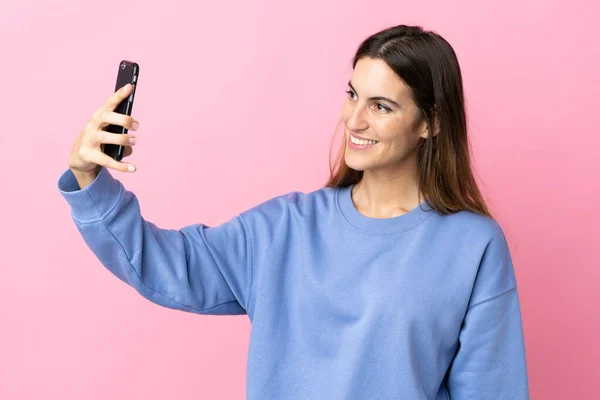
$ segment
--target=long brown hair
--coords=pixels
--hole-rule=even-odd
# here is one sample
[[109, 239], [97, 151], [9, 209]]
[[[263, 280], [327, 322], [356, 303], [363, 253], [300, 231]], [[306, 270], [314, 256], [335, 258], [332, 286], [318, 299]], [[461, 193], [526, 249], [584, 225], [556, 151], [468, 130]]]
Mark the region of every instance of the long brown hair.
[[[471, 166], [470, 145], [468, 140], [461, 71], [455, 52], [449, 43], [438, 34], [416, 26], [398, 25], [381, 31], [369, 37], [362, 42], [353, 59], [352, 68], [363, 57], [383, 60], [407, 85], [412, 91], [413, 99], [428, 123], [429, 129], [428, 139], [422, 139], [418, 152], [419, 192], [423, 194], [428, 204], [440, 214], [449, 214], [465, 210], [492, 217], [476, 183]], [[349, 167], [345, 162], [345, 144], [343, 141], [335, 162], [335, 167], [330, 164], [330, 175], [326, 187], [345, 187], [357, 183], [362, 179], [363, 173]], [[439, 124], [439, 133], [433, 136], [433, 125], [435, 115]]]

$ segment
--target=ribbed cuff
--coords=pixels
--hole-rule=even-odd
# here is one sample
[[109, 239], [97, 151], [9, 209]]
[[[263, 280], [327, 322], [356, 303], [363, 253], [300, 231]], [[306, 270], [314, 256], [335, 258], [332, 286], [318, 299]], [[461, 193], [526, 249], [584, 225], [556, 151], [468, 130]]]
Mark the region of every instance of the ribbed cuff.
[[79, 185], [72, 171], [68, 169], [61, 175], [58, 181], [58, 189], [70, 206], [72, 211], [72, 217], [76, 220], [82, 222], [92, 222], [102, 219], [106, 214], [116, 203], [123, 188], [120, 182], [113, 177], [106, 168], [102, 167], [93, 182], [83, 189], [80, 189]]

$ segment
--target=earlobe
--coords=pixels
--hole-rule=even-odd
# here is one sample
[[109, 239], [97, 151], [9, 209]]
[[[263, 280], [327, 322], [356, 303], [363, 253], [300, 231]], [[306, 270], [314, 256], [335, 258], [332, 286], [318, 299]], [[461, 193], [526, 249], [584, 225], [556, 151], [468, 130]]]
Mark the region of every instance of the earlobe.
[[[426, 116], [422, 122], [423, 126], [421, 130], [420, 135], [423, 139], [428, 139], [429, 135], [429, 121]], [[440, 131], [439, 125], [439, 121], [434, 111], [434, 123], [433, 131], [432, 133], [434, 138]]]
[[[421, 133], [421, 137], [424, 139], [428, 139], [429, 135], [429, 131], [428, 133], [429, 128], [429, 124], [425, 124], [425, 126], [423, 129]], [[439, 133], [439, 129], [438, 124], [435, 124], [433, 132], [433, 137], [434, 137]]]
[[[440, 130], [439, 121], [436, 114], [435, 116], [434, 114], [434, 120], [432, 132], [433, 137], [437, 136]], [[429, 124], [426, 123], [425, 128], [423, 132], [424, 138], [427, 138], [428, 136], [428, 132]]]

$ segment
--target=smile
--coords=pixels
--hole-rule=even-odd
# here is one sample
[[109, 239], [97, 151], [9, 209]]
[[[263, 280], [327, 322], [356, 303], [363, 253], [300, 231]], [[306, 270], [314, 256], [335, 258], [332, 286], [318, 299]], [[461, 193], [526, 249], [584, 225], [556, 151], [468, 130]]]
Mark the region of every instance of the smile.
[[362, 150], [367, 149], [379, 143], [379, 141], [360, 138], [350, 134], [349, 137], [348, 144], [353, 148], [358, 150]]

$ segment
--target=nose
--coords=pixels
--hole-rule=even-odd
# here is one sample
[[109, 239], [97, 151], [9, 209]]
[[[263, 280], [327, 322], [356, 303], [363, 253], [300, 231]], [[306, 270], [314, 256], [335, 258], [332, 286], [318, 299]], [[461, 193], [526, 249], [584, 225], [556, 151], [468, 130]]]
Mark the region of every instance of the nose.
[[360, 131], [364, 130], [368, 128], [368, 123], [366, 118], [364, 114], [366, 110], [362, 106], [357, 104], [358, 105], [354, 105], [350, 112], [346, 121], [346, 125], [349, 130], [356, 131]]

